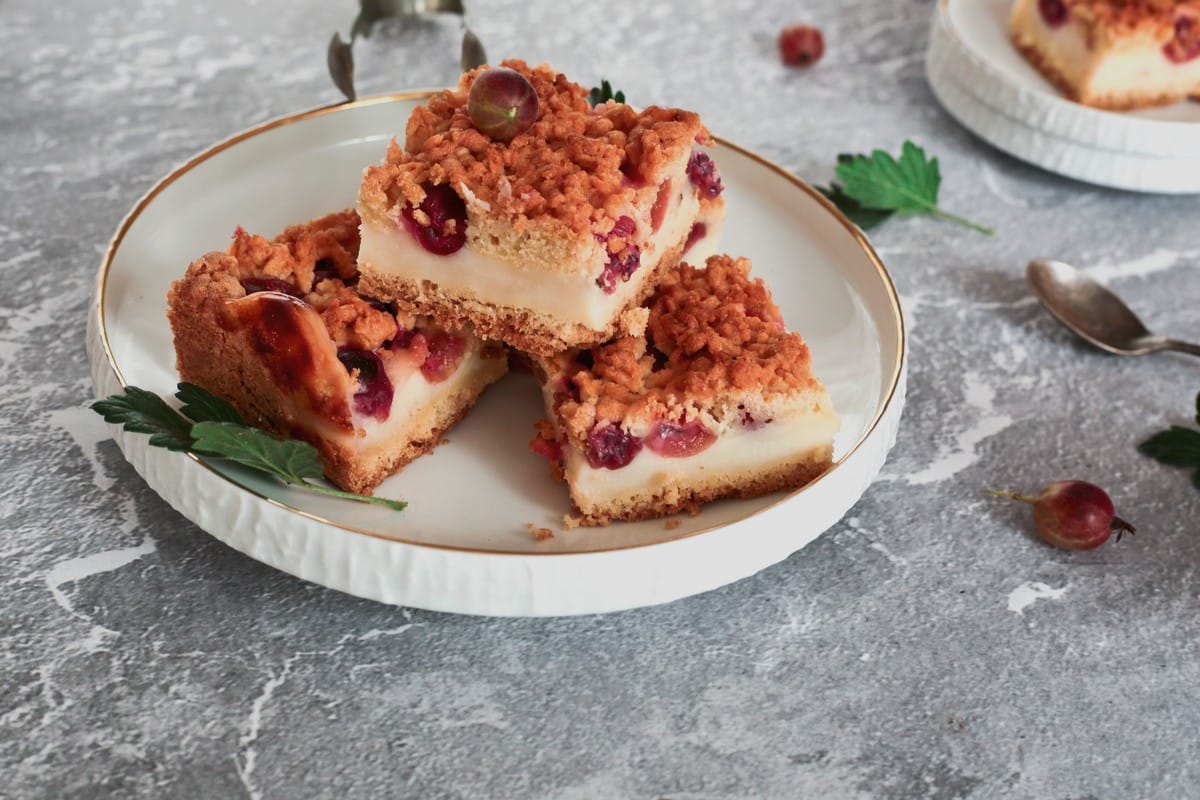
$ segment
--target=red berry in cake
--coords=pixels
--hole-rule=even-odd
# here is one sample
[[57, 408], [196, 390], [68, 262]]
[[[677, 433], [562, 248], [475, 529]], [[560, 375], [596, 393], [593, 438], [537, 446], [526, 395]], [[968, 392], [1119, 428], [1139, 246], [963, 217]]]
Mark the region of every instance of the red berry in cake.
[[416, 333], [415, 329], [410, 329], [398, 326], [396, 334], [387, 344], [388, 349], [393, 350], [399, 350], [407, 348], [411, 344]]
[[424, 184], [426, 195], [418, 207], [407, 205], [402, 209], [402, 219], [405, 226], [426, 250], [437, 255], [449, 255], [460, 249], [465, 243], [466, 238], [467, 216], [465, 202], [449, 185], [443, 184], [436, 185]]
[[779, 35], [778, 44], [782, 61], [786, 66], [801, 67], [811, 65], [819, 61], [823, 54], [825, 49], [822, 31], [818, 28], [807, 25], [793, 25], [784, 28]]
[[651, 450], [666, 457], [687, 457], [703, 451], [715, 441], [717, 436], [697, 419], [686, 423], [677, 423], [666, 421], [657, 421], [646, 438], [646, 445]]
[[331, 258], [321, 258], [315, 262], [313, 282], [314, 285], [324, 280], [340, 277], [335, 264]]
[[737, 407], [741, 411], [740, 422], [743, 427], [749, 430], [757, 430], [772, 422], [772, 418], [763, 419], [756, 416], [746, 409], [741, 404]]
[[1182, 15], [1176, 20], [1174, 30], [1174, 38], [1163, 47], [1165, 56], [1174, 63], [1181, 64], [1192, 60], [1200, 56], [1200, 18]]
[[1059, 27], [1063, 25], [1068, 21], [1069, 13], [1064, 0], [1039, 0], [1039, 9], [1042, 17], [1049, 27]]
[[[636, 222], [628, 216], [622, 216], [614, 224], [613, 228], [604, 236], [597, 235], [597, 239], [608, 247], [608, 261], [601, 275], [595, 283], [607, 294], [614, 293], [618, 281], [628, 281], [630, 277], [641, 265], [640, 247], [632, 243], [632, 237], [636, 229]], [[614, 251], [611, 244], [614, 239], [621, 240], [619, 247]]]
[[1047, 485], [1035, 498], [1014, 493], [989, 490], [991, 493], [1029, 503], [1034, 507], [1035, 528], [1041, 539], [1056, 547], [1075, 550], [1087, 550], [1101, 546], [1115, 530], [1118, 541], [1124, 533], [1135, 533], [1134, 527], [1115, 515], [1114, 505], [1108, 494], [1098, 486], [1084, 481], [1066, 480]]
[[381, 422], [389, 417], [394, 392], [393, 386], [378, 355], [370, 351], [347, 347], [340, 347], [337, 353], [338, 359], [352, 375], [357, 371], [356, 376], [359, 386], [353, 398], [356, 411], [367, 416], [372, 416]]
[[466, 343], [464, 339], [441, 330], [438, 330], [427, 336], [426, 340], [428, 355], [421, 367], [421, 372], [429, 383], [437, 383], [451, 376], [456, 370], [464, 355]]
[[670, 204], [670, 197], [673, 189], [671, 180], [667, 179], [660, 186], [650, 213], [651, 226], [652, 232], [656, 232], [660, 229], [665, 217], [666, 211]]
[[687, 253], [691, 249], [694, 244], [705, 237], [707, 233], [707, 226], [701, 222], [697, 222], [692, 225], [685, 242], [683, 253]]
[[584, 450], [589, 465], [593, 468], [619, 469], [629, 464], [642, 448], [642, 441], [630, 434], [618, 424], [609, 423], [596, 426], [588, 435]]
[[280, 292], [295, 297], [302, 297], [297, 287], [289, 282], [274, 278], [258, 278], [248, 277], [240, 281], [244, 290], [249, 294], [266, 291]]
[[480, 73], [473, 82], [468, 94], [467, 109], [472, 123], [476, 129], [497, 141], [508, 141], [529, 129], [537, 119], [539, 108], [539, 100], [535, 89], [526, 77], [513, 69], [503, 68], [493, 68]]
[[692, 153], [687, 166], [687, 173], [691, 182], [697, 186], [703, 196], [712, 199], [720, 195], [723, 190], [723, 185], [715, 164], [707, 153], [697, 150]]

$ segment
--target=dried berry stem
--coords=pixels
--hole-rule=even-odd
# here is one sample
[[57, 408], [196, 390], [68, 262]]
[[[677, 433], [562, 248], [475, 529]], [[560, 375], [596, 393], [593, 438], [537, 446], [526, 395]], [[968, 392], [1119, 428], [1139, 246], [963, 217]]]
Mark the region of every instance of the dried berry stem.
[[990, 489], [985, 489], [989, 493], [998, 496], [1018, 500], [1032, 505], [1037, 502], [1037, 498], [1013, 492]]

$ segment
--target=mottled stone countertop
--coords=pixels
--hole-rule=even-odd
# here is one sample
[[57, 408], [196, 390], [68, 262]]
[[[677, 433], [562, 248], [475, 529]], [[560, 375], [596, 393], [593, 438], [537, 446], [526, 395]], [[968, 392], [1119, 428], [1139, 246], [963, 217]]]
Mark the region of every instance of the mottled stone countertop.
[[[0, 419], [0, 797], [462, 797], [580, 798], [903, 797], [1172, 798], [1200, 796], [1200, 496], [1185, 473], [1142, 459], [1134, 445], [1157, 428], [1191, 419], [1200, 364], [1181, 355], [1119, 360], [1084, 347], [1051, 320], [1025, 288], [1024, 263], [1043, 254], [1090, 266], [1159, 329], [1200, 340], [1200, 197], [1155, 197], [1097, 189], [1025, 166], [970, 136], [938, 107], [922, 75], [931, 0], [817, 0], [804, 4], [750, 0], [567, 3], [472, 0], [472, 25], [493, 56], [549, 62], [582, 81], [607, 76], [633, 97], [657, 97], [701, 112], [713, 130], [818, 183], [830, 179], [834, 154], [917, 141], [942, 158], [944, 204], [997, 227], [995, 238], [920, 217], [890, 222], [871, 236], [897, 283], [910, 331], [908, 401], [896, 446], [881, 476], [841, 522], [791, 558], [731, 586], [659, 607], [576, 619], [487, 619], [389, 607], [308, 584], [238, 554], [181, 518], [137, 477], [92, 411], [84, 328], [96, 270], [119, 220], [163, 174], [212, 143], [272, 117], [340, 100], [326, 73], [324, 49], [333, 31], [349, 32], [353, 1], [9, 0], [0, 5], [0, 364], [4, 378]], [[1052, 549], [1031, 536], [1029, 508], [985, 496], [988, 485], [1031, 491], [1065, 476], [1106, 485], [1138, 536], [1080, 555]], [[356, 47], [361, 93], [446, 84], [457, 78], [457, 25], [445, 17], [416, 29], [385, 28]], [[800, 15], [824, 27], [827, 57], [809, 72], [783, 70], [773, 49], [777, 30]]]

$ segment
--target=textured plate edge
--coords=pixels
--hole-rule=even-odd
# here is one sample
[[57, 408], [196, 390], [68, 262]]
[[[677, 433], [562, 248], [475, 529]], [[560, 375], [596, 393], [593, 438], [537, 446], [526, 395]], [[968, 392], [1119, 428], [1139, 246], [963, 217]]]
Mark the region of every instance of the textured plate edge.
[[[257, 561], [304, 580], [354, 596], [389, 604], [449, 613], [496, 617], [546, 617], [609, 613], [663, 604], [729, 585], [780, 562], [802, 549], [839, 521], [865, 493], [881, 469], [897, 437], [907, 390], [907, 359], [905, 355], [896, 388], [877, 426], [836, 472], [827, 473], [830, 484], [822, 494], [799, 495], [787, 503], [777, 503], [740, 522], [719, 527], [704, 534], [641, 547], [589, 553], [531, 557], [436, 548], [375, 537], [362, 537], [353, 531], [294, 514], [289, 508], [246, 492], [229, 493], [228, 480], [194, 460], [148, 445], [144, 436], [114, 428], [114, 440], [136, 473], [171, 507], [214, 538]], [[120, 383], [102, 359], [91, 357], [98, 394], [117, 392]], [[805, 519], [804, 535], [799, 539], [783, 522], [793, 515]], [[222, 524], [215, 524], [210, 510], [221, 507]], [[89, 342], [98, 334], [89, 321]], [[757, 538], [754, 548], [745, 546], [749, 537]]]
[[[885, 375], [886, 394], [869, 426], [841, 460], [816, 480], [850, 487], [849, 493], [837, 493], [836, 514], [809, 528], [803, 541], [771, 535], [770, 555], [745, 558], [745, 547], [720, 547], [732, 535], [738, 542], [806, 497], [802, 488], [737, 520], [653, 544], [577, 553], [507, 553], [407, 542], [325, 520], [252, 491], [197, 460], [147, 446], [143, 438], [110, 426], [120, 450], [144, 481], [171, 506], [215, 538], [261, 562], [311, 582], [367, 599], [440, 611], [489, 616], [555, 616], [608, 612], [659, 604], [723, 586], [757, 572], [801, 549], [842, 517], [863, 494], [881, 468], [896, 437], [904, 403], [907, 374], [907, 331], [895, 283], [865, 235], [809, 184], [760, 155], [718, 137], [718, 143], [762, 165], [802, 190], [845, 228], [873, 264], [890, 303], [897, 340], [890, 383]], [[96, 397], [121, 391], [121, 377], [107, 336], [103, 304], [108, 268], [127, 230], [158, 194], [193, 167], [241, 141], [280, 126], [335, 111], [428, 95], [427, 90], [377, 96], [275, 118], [232, 136], [189, 159], [153, 186], [122, 220], [103, 257], [89, 306], [87, 348]], [[594, 563], [581, 569], [581, 560], [618, 565], [596, 587], [608, 590], [661, 561], [656, 577], [649, 574], [640, 596], [627, 593], [621, 601], [596, 593], [604, 600], [580, 603], [580, 582], [596, 581]], [[234, 525], [214, 525], [203, 506], [231, 485], [237, 490]], [[472, 595], [447, 592], [444, 579], [430, 582], [429, 574], [446, 574], [444, 561], [454, 557], [458, 569], [470, 563]], [[527, 594], [513, 593], [506, 603], [497, 603], [495, 592], [479, 594], [478, 588], [502, 571], [509, 589], [526, 588]], [[719, 568], [711, 573], [675, 569], [690, 553]], [[375, 574], [350, 577], [365, 562]], [[379, 567], [390, 564], [386, 582]], [[550, 567], [570, 562], [571, 569]]]
[[[949, 11], [949, 5], [962, 0], [938, 0], [934, 15], [935, 22], [954, 49], [974, 72], [972, 78], [982, 78], [986, 83], [986, 90], [980, 85], [976, 91], [980, 101], [995, 102], [996, 90], [1013, 93], [1011, 97], [1038, 114], [1048, 132], [1077, 141], [1082, 140], [1100, 150], [1130, 152], [1149, 157], [1167, 158], [1200, 156], [1200, 141], [1195, 131], [1200, 122], [1184, 120], [1156, 120], [1089, 106], [1069, 100], [1048, 82], [1043, 86], [1026, 86], [972, 46], [960, 35]], [[1191, 145], [1178, 152], [1169, 152], [1170, 144], [1187, 143]], [[1169, 143], [1157, 141], [1169, 138]]]
[[954, 69], [971, 71], [970, 84], [959, 81], [982, 104], [1018, 123], [1064, 140], [1080, 144], [1104, 153], [1170, 160], [1194, 160], [1200, 157], [1200, 122], [1149, 119], [1081, 105], [1061, 96], [1056, 89], [1035, 88], [1023, 85], [968, 44], [958, 32], [949, 12], [949, 4], [955, 0], [939, 0], [931, 19], [930, 47], [938, 36], [957, 57]]
[[947, 64], [953, 45], [947, 41], [949, 33], [941, 32], [936, 16], [925, 59], [927, 81], [935, 97], [946, 112], [972, 133], [999, 149], [1019, 159], [1062, 176], [1104, 187], [1146, 193], [1180, 195], [1200, 193], [1200, 158], [1160, 158], [1093, 148], [1081, 142], [1060, 136], [1029, 124], [979, 98], [975, 88], [969, 88], [953, 76], [954, 72]]

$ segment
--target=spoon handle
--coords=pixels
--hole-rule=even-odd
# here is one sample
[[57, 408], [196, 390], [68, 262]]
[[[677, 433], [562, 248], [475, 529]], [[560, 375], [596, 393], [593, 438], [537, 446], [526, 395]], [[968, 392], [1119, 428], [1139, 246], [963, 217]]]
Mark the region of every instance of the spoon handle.
[[1172, 339], [1168, 339], [1164, 341], [1163, 348], [1193, 355], [1200, 356], [1200, 345], [1190, 343]]

